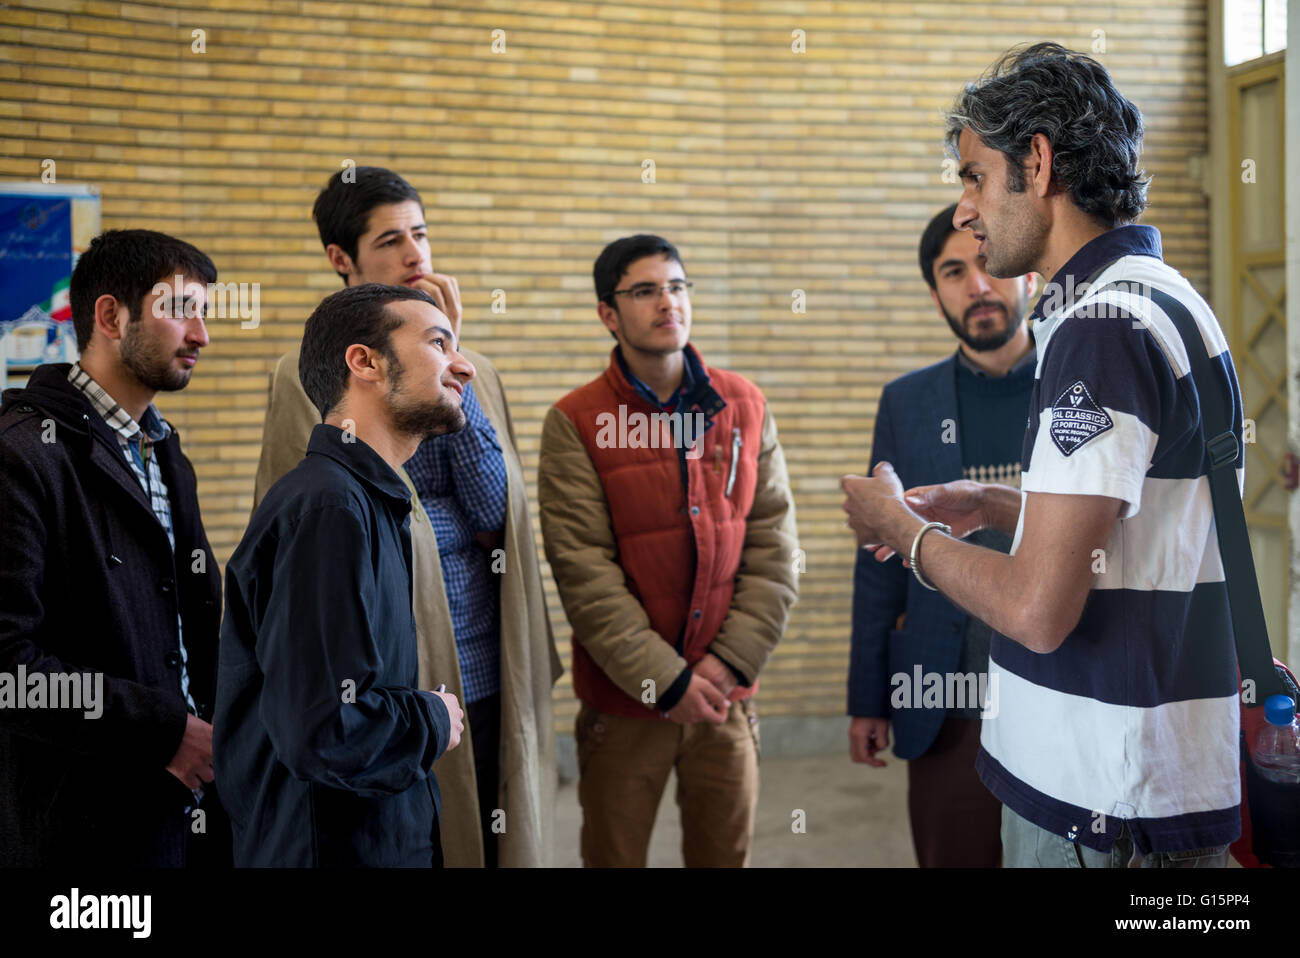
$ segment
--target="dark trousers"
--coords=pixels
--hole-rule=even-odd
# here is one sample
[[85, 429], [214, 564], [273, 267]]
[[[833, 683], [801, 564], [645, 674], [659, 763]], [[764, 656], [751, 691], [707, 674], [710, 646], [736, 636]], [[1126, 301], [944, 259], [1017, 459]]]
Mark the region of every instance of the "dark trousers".
[[947, 718], [933, 743], [925, 754], [908, 762], [908, 801], [915, 852], [920, 867], [999, 867], [1002, 859], [1001, 828], [1002, 805], [980, 781], [975, 770], [981, 723], [979, 719]]
[[196, 831], [197, 823], [193, 810], [186, 818], [188, 837], [187, 866], [191, 868], [208, 869], [233, 869], [233, 842], [232, 827], [217, 790], [217, 784], [213, 782], [204, 785], [204, 795], [198, 807], [203, 811], [203, 831]]
[[501, 697], [499, 693], [466, 704], [466, 712], [472, 740], [481, 826], [483, 838], [485, 868], [496, 868], [498, 863], [497, 833], [492, 830], [494, 812], [498, 809], [499, 754]]

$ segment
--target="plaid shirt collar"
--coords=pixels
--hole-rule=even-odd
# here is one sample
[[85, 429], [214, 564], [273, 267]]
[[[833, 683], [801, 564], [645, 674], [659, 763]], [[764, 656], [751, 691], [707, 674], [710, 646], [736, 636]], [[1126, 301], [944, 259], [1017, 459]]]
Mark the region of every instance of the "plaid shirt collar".
[[166, 439], [171, 434], [171, 428], [151, 402], [148, 406], [141, 420], [138, 424], [78, 363], [72, 363], [67, 379], [82, 392], [113, 431], [126, 443], [131, 444], [142, 434], [146, 442], [158, 442]]
[[711, 385], [711, 381], [698, 354], [689, 343], [683, 350], [684, 358], [682, 382], [674, 396], [666, 403], [662, 400], [632, 372], [621, 351], [621, 346], [614, 347], [613, 353], [626, 380], [651, 405], [673, 412], [685, 412], [697, 406], [705, 415], [708, 423], [706, 429], [711, 427], [712, 420], [727, 404]]
[[669, 401], [665, 402], [656, 395], [654, 391], [632, 372], [621, 351], [621, 346], [616, 346], [615, 352], [620, 368], [628, 381], [642, 398], [654, 406], [673, 411], [677, 409], [694, 390], [695, 378], [689, 353], [684, 353], [684, 360], [682, 378], [679, 388]]

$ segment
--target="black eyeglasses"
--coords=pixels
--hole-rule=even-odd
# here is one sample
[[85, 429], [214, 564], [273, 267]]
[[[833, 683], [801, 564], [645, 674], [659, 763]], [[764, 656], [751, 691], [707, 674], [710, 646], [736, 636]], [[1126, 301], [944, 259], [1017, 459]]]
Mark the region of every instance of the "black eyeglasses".
[[689, 296], [693, 286], [693, 282], [681, 280], [674, 280], [664, 285], [648, 284], [638, 284], [628, 289], [613, 291], [613, 295], [625, 294], [630, 296], [635, 303], [647, 303], [658, 299], [663, 290], [667, 290], [670, 296], [678, 299]]

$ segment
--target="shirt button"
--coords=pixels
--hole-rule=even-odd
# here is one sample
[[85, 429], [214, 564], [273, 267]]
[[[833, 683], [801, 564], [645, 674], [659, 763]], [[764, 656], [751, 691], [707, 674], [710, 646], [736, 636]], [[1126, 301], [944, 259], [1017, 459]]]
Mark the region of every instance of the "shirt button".
[[170, 578], [164, 578], [160, 584], [160, 590], [164, 593], [169, 593], [173, 590], [174, 580]]
[[701, 618], [702, 614], [702, 610], [697, 609], [692, 612], [692, 617], [697, 620]]
[[181, 658], [179, 651], [172, 651], [168, 652], [165, 658], [166, 665], [169, 667], [176, 667], [180, 665]]
[[700, 510], [698, 506], [692, 506], [690, 511], [692, 516], [697, 516]]

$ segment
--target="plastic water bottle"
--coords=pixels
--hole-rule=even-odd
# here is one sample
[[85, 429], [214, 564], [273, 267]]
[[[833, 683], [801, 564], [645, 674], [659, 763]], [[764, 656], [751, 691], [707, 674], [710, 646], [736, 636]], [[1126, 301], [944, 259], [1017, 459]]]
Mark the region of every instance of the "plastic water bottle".
[[1288, 784], [1300, 784], [1300, 723], [1296, 719], [1295, 704], [1288, 695], [1276, 694], [1266, 698], [1265, 707], [1266, 723], [1258, 733], [1252, 755], [1255, 764], [1261, 775], [1273, 782]]

